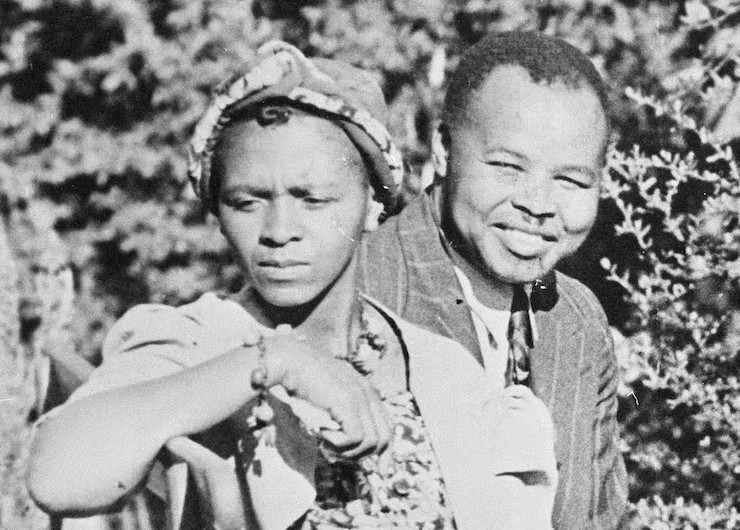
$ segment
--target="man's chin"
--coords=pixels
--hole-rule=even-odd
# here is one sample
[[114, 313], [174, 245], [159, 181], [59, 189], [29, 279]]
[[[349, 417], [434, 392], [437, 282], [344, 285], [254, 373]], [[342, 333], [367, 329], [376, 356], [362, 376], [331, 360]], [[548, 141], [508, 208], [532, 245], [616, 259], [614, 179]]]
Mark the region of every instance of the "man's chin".
[[518, 260], [518, 263], [513, 263], [509, 266], [505, 268], [495, 267], [489, 269], [490, 276], [503, 283], [510, 284], [524, 284], [531, 283], [545, 276], [549, 271], [540, 266], [539, 260], [533, 263], [529, 263], [525, 260]]

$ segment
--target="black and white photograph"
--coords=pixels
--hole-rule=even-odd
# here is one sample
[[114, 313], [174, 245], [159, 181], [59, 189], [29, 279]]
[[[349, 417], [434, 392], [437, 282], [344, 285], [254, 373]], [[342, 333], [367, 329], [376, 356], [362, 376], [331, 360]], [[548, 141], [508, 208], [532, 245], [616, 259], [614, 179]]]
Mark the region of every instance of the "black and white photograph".
[[0, 530], [625, 530], [740, 530], [740, 0], [0, 0]]

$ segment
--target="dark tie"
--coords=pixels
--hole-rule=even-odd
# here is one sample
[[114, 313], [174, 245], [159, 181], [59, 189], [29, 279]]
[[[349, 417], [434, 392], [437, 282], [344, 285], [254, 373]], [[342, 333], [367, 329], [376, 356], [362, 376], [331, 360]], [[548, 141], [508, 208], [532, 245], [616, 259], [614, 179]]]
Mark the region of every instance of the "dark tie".
[[533, 346], [532, 332], [529, 320], [529, 299], [522, 285], [515, 286], [508, 329], [508, 336], [509, 348], [506, 371], [506, 386], [517, 384], [529, 386], [530, 382], [530, 350]]

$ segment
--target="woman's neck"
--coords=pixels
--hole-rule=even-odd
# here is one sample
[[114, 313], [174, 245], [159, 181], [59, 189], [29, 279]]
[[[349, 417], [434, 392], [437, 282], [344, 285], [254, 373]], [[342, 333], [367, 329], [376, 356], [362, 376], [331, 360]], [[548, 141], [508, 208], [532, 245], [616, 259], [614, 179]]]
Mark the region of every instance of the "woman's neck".
[[244, 305], [257, 321], [271, 328], [284, 324], [291, 326], [299, 336], [304, 337], [318, 352], [337, 357], [347, 356], [348, 348], [354, 347], [349, 338], [350, 331], [360, 327], [357, 296], [355, 288], [356, 266], [356, 258], [351, 263], [334, 283], [323, 293], [307, 304], [291, 307], [275, 307], [265, 302], [256, 291], [250, 289], [245, 296]]

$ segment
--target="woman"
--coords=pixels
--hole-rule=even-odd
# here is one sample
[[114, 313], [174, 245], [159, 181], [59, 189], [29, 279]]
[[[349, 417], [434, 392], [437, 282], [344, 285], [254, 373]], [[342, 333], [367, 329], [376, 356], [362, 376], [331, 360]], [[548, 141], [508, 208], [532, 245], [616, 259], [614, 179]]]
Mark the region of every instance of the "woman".
[[[339, 62], [317, 59], [312, 62], [286, 43], [263, 46], [253, 69], [224, 85], [196, 129], [189, 172], [204, 204], [219, 218], [222, 232], [241, 259], [249, 287], [230, 300], [210, 294], [183, 308], [147, 305], [133, 309], [117, 323], [104, 344], [104, 364], [68, 404], [40, 421], [35, 438], [29, 484], [35, 500], [48, 511], [83, 514], [113, 507], [143, 482], [162, 449], [204, 471], [194, 477], [212, 524], [219, 527], [304, 528], [346, 527], [479, 528], [495, 523], [508, 528], [526, 509], [511, 492], [528, 490], [518, 472], [546, 471], [546, 498], [554, 489], [554, 459], [546, 409], [527, 389], [510, 388], [503, 397], [480, 394], [486, 386], [484, 372], [457, 344], [407, 324], [355, 290], [357, 252], [363, 233], [375, 229], [380, 217], [394, 214], [400, 206], [402, 163], [382, 123], [386, 110], [380, 89], [370, 76]], [[535, 455], [516, 453], [521, 441], [543, 432], [545, 439]], [[232, 472], [214, 453], [235, 456], [239, 473]], [[219, 446], [215, 428], [227, 433], [225, 448]], [[182, 436], [197, 433], [202, 447]], [[548, 497], [541, 511], [548, 517]]]

